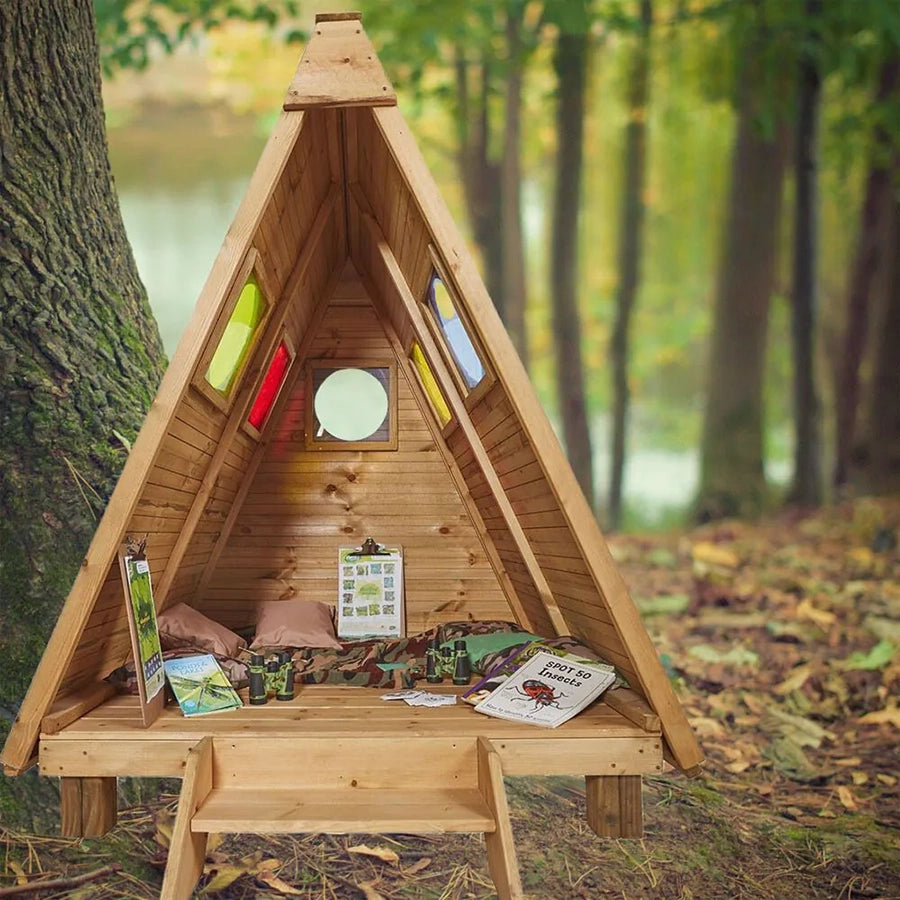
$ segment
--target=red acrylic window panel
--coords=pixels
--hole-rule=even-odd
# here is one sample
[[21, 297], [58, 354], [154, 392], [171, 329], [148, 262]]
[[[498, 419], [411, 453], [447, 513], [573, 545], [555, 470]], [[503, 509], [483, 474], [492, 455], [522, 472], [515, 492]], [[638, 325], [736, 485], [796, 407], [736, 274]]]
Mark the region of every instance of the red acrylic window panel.
[[270, 412], [284, 380], [291, 361], [291, 352], [283, 340], [277, 347], [248, 417], [248, 423], [260, 431]]

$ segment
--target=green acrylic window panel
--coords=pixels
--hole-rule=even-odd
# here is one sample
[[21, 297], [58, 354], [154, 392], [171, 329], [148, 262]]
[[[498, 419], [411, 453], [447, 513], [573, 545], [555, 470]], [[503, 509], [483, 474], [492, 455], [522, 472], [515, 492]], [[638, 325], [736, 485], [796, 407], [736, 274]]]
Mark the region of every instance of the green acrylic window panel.
[[254, 276], [250, 275], [240, 294], [205, 375], [206, 381], [224, 396], [229, 396], [252, 346], [254, 337], [265, 314], [267, 304], [260, 287]]
[[474, 345], [458, 312], [452, 296], [438, 273], [434, 272], [430, 280], [426, 296], [426, 302], [443, 336], [455, 364], [466, 386], [470, 390], [479, 384], [485, 375], [485, 367]]
[[410, 357], [416, 370], [423, 388], [440, 422], [442, 429], [451, 419], [451, 414], [445, 398], [435, 378], [431, 368], [418, 342], [413, 342], [411, 350]]

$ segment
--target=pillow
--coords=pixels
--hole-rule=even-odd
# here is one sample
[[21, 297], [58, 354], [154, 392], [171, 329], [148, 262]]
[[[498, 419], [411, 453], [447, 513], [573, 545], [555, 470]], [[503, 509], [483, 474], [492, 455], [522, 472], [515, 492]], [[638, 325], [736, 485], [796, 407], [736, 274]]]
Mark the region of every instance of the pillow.
[[[481, 664], [485, 656], [516, 646], [539, 640], [537, 636], [530, 633], [518, 631], [505, 631], [486, 634], [480, 634], [470, 635], [464, 638], [468, 652], [471, 666], [474, 672], [481, 672]], [[441, 646], [454, 648], [454, 640], [444, 642]]]
[[250, 649], [255, 650], [266, 648], [303, 647], [341, 649], [341, 644], [336, 637], [331, 606], [323, 602], [296, 600], [264, 601], [257, 604], [256, 633]]
[[245, 641], [237, 634], [183, 602], [165, 610], [158, 615], [157, 620], [161, 645], [163, 650], [172, 650], [187, 647], [202, 649], [219, 656], [234, 657], [247, 646]]

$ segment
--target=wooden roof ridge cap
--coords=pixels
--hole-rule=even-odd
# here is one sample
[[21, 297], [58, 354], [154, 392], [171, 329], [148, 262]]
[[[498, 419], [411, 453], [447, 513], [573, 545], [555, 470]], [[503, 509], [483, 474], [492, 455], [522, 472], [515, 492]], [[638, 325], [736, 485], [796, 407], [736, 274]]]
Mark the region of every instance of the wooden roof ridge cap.
[[394, 106], [398, 103], [396, 94], [361, 23], [361, 14], [357, 12], [321, 13], [316, 15], [314, 30], [304, 50], [284, 101], [283, 110], [290, 111], [319, 107]]

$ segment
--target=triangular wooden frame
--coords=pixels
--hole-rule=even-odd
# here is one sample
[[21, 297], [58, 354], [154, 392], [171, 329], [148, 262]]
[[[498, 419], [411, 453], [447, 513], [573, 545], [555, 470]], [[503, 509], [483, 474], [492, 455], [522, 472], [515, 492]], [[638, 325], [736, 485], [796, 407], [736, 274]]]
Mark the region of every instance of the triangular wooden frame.
[[[222, 573], [235, 554], [251, 561], [262, 593], [298, 589], [297, 554], [317, 552], [333, 570], [336, 546], [376, 533], [389, 542], [379, 510], [394, 503], [415, 549], [406, 556], [410, 627], [461, 617], [515, 617], [523, 627], [546, 634], [572, 633], [616, 664], [645, 706], [648, 720], [659, 716], [669, 760], [684, 771], [695, 771], [702, 753], [571, 469], [394, 98], [356, 14], [320, 17], [280, 116], [97, 530], [0, 757], [6, 774], [17, 774], [34, 762], [38, 736], [58, 730], [98, 704], [112, 691], [103, 679], [130, 654], [116, 554], [127, 533], [147, 534], [158, 608], [184, 601], [233, 619], [241, 605], [229, 595], [232, 572]], [[381, 334], [377, 353], [394, 352], [401, 375], [401, 432], [412, 430], [395, 454], [300, 457], [292, 442], [302, 424], [301, 372], [306, 359], [368, 349], [373, 328]], [[273, 307], [232, 398], [216, 407], [197, 386], [200, 362], [248, 264], [259, 268]], [[465, 394], [421, 301], [436, 258], [491, 375], [486, 387]], [[296, 349], [294, 366], [261, 435], [248, 433], [244, 423], [273, 348], [286, 333]], [[422, 347], [453, 415], [442, 428], [408, 358], [413, 340]], [[403, 472], [409, 499], [388, 497], [386, 470]], [[279, 522], [296, 535], [270, 554]], [[431, 545], [446, 549], [432, 573], [426, 556]], [[275, 504], [271, 513], [256, 495], [264, 490]], [[303, 483], [294, 497], [286, 471]]]

